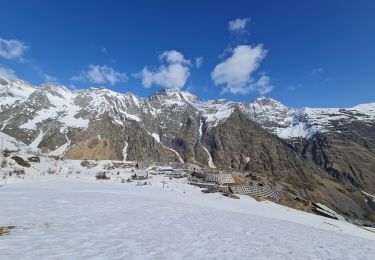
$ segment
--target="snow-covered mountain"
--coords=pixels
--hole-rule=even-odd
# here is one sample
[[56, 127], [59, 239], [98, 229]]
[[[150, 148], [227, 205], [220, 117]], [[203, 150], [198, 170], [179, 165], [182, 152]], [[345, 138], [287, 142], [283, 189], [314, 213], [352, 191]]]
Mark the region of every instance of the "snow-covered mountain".
[[265, 129], [283, 139], [302, 138], [309, 138], [317, 132], [335, 131], [337, 126], [354, 121], [358, 121], [373, 124], [375, 119], [375, 103], [364, 104], [349, 108], [304, 108], [300, 109], [290, 108], [273, 99], [262, 97], [247, 103], [238, 103], [226, 100], [214, 100], [204, 101], [188, 92], [177, 89], [170, 89], [162, 90], [149, 97], [144, 98], [138, 97], [130, 93], [123, 94], [115, 92], [105, 88], [93, 88], [82, 90], [72, 90], [60, 85], [50, 84], [45, 84], [35, 88], [23, 80], [12, 80], [2, 77], [0, 81], [0, 121], [2, 131], [13, 130], [15, 126], [25, 133], [21, 140], [28, 144], [36, 140], [35, 131], [39, 132], [44, 124], [54, 122], [60, 125], [60, 133], [66, 133], [69, 128], [78, 129], [84, 129], [88, 127], [89, 123], [99, 119], [106, 114], [114, 124], [123, 125], [125, 121], [131, 120], [136, 121], [161, 143], [164, 138], [158, 133], [162, 129], [167, 127], [168, 121], [175, 120], [173, 115], [182, 113], [186, 111], [201, 118], [207, 127], [215, 126], [229, 117], [237, 107]]
[[170, 162], [188, 162], [211, 168], [251, 172], [264, 176], [286, 187], [289, 193], [307, 198], [323, 201], [339, 211], [344, 211], [349, 215], [375, 220], [375, 210], [363, 204], [362, 190], [375, 195], [375, 180], [374, 176], [375, 162], [375, 103], [358, 105], [352, 108], [304, 108], [300, 109], [290, 108], [273, 99], [262, 97], [247, 103], [238, 103], [223, 99], [215, 100], [203, 100], [188, 92], [176, 89], [167, 89], [159, 91], [148, 97], [139, 97], [130, 93], [118, 93], [105, 88], [92, 88], [80, 90], [72, 90], [60, 85], [52, 84], [33, 86], [24, 81], [0, 78], [0, 130], [5, 148], [26, 151], [36, 151], [52, 156], [69, 159], [120, 160]]
[[79, 152], [73, 146], [85, 139], [94, 142], [94, 136], [99, 142], [107, 139], [112, 140], [111, 147], [105, 155], [86, 159], [138, 159], [139, 155], [130, 153], [126, 150], [131, 149], [128, 127], [132, 124], [146, 138], [156, 142], [173, 160], [197, 162], [208, 165], [212, 160], [212, 148], [204, 137], [205, 131], [224, 122], [237, 110], [247, 115], [249, 119], [257, 123], [268, 132], [288, 141], [298, 138], [310, 139], [317, 133], [345, 131], [340, 127], [356, 121], [367, 124], [374, 124], [375, 116], [375, 103], [365, 104], [346, 109], [334, 108], [321, 109], [309, 108], [296, 109], [288, 107], [273, 99], [262, 97], [247, 103], [238, 103], [223, 99], [205, 101], [188, 92], [177, 89], [166, 89], [155, 93], [149, 97], [142, 98], [129, 93], [121, 94], [105, 88], [92, 88], [81, 90], [72, 90], [60, 85], [46, 84], [36, 87], [22, 80], [12, 80], [0, 77], [0, 130], [35, 149], [40, 149], [42, 152], [57, 156], [67, 156], [71, 158], [83, 159]]

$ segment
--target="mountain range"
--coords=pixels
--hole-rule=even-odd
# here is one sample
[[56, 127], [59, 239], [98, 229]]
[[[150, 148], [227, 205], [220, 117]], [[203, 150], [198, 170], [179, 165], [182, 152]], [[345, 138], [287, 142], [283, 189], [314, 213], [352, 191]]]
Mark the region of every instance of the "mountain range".
[[178, 89], [163, 89], [148, 97], [139, 97], [130, 93], [121, 94], [105, 88], [93, 88], [74, 90], [55, 84], [44, 84], [40, 86], [33, 86], [25, 81], [0, 77], [0, 132], [12, 137], [32, 150], [57, 158], [79, 160], [112, 160], [192, 163], [214, 170], [221, 170], [251, 173], [262, 176], [283, 187], [283, 198], [281, 203], [303, 209], [303, 203], [298, 204], [295, 199], [301, 198], [326, 204], [350, 218], [375, 222], [375, 213], [374, 202], [365, 194], [375, 194], [375, 103], [363, 104], [350, 108], [290, 108], [271, 98], [262, 97], [249, 102], [240, 103], [222, 99], [208, 101]]

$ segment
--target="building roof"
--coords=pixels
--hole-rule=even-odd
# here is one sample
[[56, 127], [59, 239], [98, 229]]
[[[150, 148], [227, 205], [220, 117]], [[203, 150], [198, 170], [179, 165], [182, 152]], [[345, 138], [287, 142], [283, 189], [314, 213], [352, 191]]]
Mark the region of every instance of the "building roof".
[[148, 175], [149, 174], [145, 171], [138, 171], [140, 172], [135, 172], [134, 175], [136, 175], [138, 177], [147, 177]]

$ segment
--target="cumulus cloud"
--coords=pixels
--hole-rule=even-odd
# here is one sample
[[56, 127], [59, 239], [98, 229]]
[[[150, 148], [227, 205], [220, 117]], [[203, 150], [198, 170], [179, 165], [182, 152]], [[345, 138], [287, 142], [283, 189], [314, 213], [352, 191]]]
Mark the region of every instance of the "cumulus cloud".
[[190, 60], [185, 59], [183, 54], [175, 50], [166, 51], [159, 55], [159, 60], [161, 64], [157, 70], [151, 70], [147, 67], [144, 67], [139, 73], [135, 74], [135, 76], [142, 79], [142, 83], [144, 87], [148, 88], [154, 85], [158, 85], [165, 88], [181, 88], [185, 85], [187, 80], [190, 75], [190, 70], [191, 64]]
[[263, 75], [253, 84], [251, 84], [249, 85], [250, 91], [254, 92], [258, 92], [262, 95], [269, 93], [273, 88], [270, 81], [271, 80], [269, 76], [265, 75]]
[[203, 62], [203, 57], [197, 57], [195, 60], [195, 67], [199, 69], [201, 66]]
[[17, 77], [15, 73], [12, 69], [6, 67], [0, 66], [0, 77], [2, 77], [6, 78], [10, 80], [17, 80]]
[[246, 32], [246, 28], [247, 24], [250, 20], [250, 18], [238, 18], [231, 21], [229, 21], [228, 25], [228, 29], [230, 32], [237, 33], [241, 33]]
[[124, 82], [128, 79], [126, 74], [117, 71], [111, 67], [106, 65], [94, 65], [90, 64], [87, 70], [80, 73], [80, 75], [72, 77], [72, 80], [76, 81], [91, 82], [89, 83], [99, 84], [103, 84], [108, 83], [112, 85], [114, 85], [117, 83]]
[[164, 60], [168, 63], [175, 63], [186, 64], [190, 64], [190, 61], [185, 59], [183, 54], [175, 50], [170, 50], [172, 51], [166, 51], [159, 55], [159, 60], [162, 62]]
[[221, 63], [217, 65], [211, 73], [211, 77], [215, 85], [222, 86], [222, 92], [224, 93], [228, 92], [234, 94], [239, 94], [244, 95], [253, 92], [258, 92], [261, 94], [265, 94], [271, 91], [273, 87], [270, 83], [270, 79], [266, 74], [262, 75], [257, 79], [254, 78], [253, 74], [259, 67], [261, 62], [265, 57], [267, 52], [261, 44], [254, 47], [250, 45], [239, 45], [232, 51], [232, 55]]
[[21, 61], [23, 61], [23, 57], [25, 52], [27, 48], [29, 47], [22, 42], [17, 40], [11, 40], [13, 39], [8, 40], [6, 39], [0, 38], [0, 57], [7, 59], [17, 59]]

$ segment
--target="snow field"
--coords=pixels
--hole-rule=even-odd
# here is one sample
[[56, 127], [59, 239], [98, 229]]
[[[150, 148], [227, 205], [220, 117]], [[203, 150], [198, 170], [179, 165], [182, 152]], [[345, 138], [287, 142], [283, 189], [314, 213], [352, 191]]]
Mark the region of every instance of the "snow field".
[[[23, 180], [13, 179], [0, 189], [0, 226], [17, 226], [10, 235], [0, 236], [0, 259], [187, 259], [363, 259], [371, 259], [375, 254], [375, 234], [353, 225], [295, 210], [269, 202], [258, 202], [244, 195], [238, 200], [230, 199], [218, 194], [202, 194], [198, 188], [186, 184], [186, 179], [169, 179], [162, 176], [156, 176], [146, 181], [152, 185], [137, 186], [137, 182], [127, 183], [120, 183], [119, 178], [127, 178], [132, 172], [123, 170], [118, 177], [114, 170], [110, 181], [95, 181], [93, 169], [86, 171], [82, 169], [80, 174], [40, 176], [38, 172], [29, 172]], [[79, 169], [79, 163], [74, 161], [61, 162]], [[167, 182], [163, 190], [162, 180]]]

